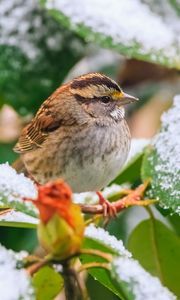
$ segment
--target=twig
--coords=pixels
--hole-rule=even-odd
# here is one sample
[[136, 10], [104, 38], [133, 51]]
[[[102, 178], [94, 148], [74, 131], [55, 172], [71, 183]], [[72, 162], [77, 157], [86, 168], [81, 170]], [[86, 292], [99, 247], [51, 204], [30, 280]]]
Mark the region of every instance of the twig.
[[[128, 193], [128, 195], [116, 201], [111, 203], [115, 208], [117, 212], [117, 213], [130, 206], [136, 205], [141, 206], [146, 206], [151, 204], [157, 202], [157, 200], [151, 200], [147, 199], [145, 200], [141, 200], [147, 187], [149, 183], [149, 181], [147, 181], [143, 184], [142, 184], [135, 189]], [[103, 206], [99, 204], [95, 205], [88, 205], [80, 204], [82, 212], [84, 213], [95, 214], [102, 214], [104, 213]]]
[[0, 211], [0, 216], [5, 215], [10, 212], [14, 210], [11, 208], [1, 208]]
[[109, 271], [110, 269], [110, 267], [108, 263], [96, 262], [89, 262], [91, 263], [86, 263], [82, 265], [81, 266], [78, 271], [79, 272], [84, 271], [82, 270], [86, 270], [92, 268], [103, 268]]
[[98, 256], [102, 258], [103, 258], [109, 262], [111, 262], [113, 258], [113, 254], [112, 256], [110, 253], [99, 251], [101, 250], [93, 249], [81, 249], [80, 252], [80, 254], [86, 254]]
[[48, 264], [49, 264], [49, 260], [44, 260], [46, 259], [42, 260], [39, 262], [33, 264], [27, 268], [26, 269], [27, 272], [30, 276], [34, 276], [32, 275], [37, 272], [40, 268]]

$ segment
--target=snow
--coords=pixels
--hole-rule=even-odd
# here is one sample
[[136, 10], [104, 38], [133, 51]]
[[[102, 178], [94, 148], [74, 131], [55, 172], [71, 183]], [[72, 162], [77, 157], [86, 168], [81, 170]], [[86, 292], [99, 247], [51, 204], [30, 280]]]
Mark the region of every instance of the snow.
[[23, 197], [32, 198], [36, 198], [37, 194], [37, 191], [32, 181], [28, 178], [23, 175], [25, 174], [17, 174], [15, 170], [7, 163], [0, 165], [0, 206], [4, 207], [4, 206], [8, 207], [8, 206], [12, 207], [15, 202], [24, 205], [31, 210], [36, 211], [35, 208], [32, 203], [28, 202], [24, 202], [22, 199]]
[[[7, 44], [13, 46], [17, 46], [21, 45], [21, 50], [31, 58], [37, 57], [39, 53], [39, 49], [35, 47], [32, 42], [30, 33], [28, 31], [30, 27], [29, 22], [29, 14], [35, 7], [32, 0], [29, 4], [24, 5], [22, 1], [0, 1], [0, 29], [1, 33], [0, 38], [0, 44]], [[33, 23], [37, 30], [37, 33], [41, 24], [41, 20], [37, 13], [34, 17]], [[12, 32], [14, 33], [12, 36]]]
[[137, 139], [133, 138], [131, 141], [131, 145], [129, 154], [127, 159], [126, 164], [138, 154], [142, 152], [145, 146], [146, 147], [150, 142], [150, 140], [148, 139], [143, 138], [141, 139]]
[[125, 288], [129, 290], [127, 292], [132, 292], [134, 300], [155, 300], [153, 299], [160, 300], [175, 300], [176, 298], [167, 288], [162, 286], [159, 279], [151, 275], [143, 269], [140, 265], [136, 260], [125, 257], [121, 257], [113, 260], [112, 265], [113, 274], [115, 279], [122, 285], [122, 281], [128, 284], [128, 288], [125, 284]]
[[[31, 210], [35, 212], [32, 216], [36, 215], [36, 209], [32, 203], [27, 201], [25, 202], [21, 199], [25, 197], [33, 199], [37, 198], [37, 191], [32, 181], [28, 178], [23, 175], [25, 174], [17, 174], [15, 170], [7, 163], [0, 165], [0, 206], [5, 207], [14, 207], [20, 210], [17, 206], [18, 202], [28, 209], [21, 210], [28, 213], [28, 210]], [[15, 221], [19, 222], [32, 223], [32, 224], [36, 223], [36, 219], [22, 213], [10, 212], [5, 215], [0, 217], [0, 221], [4, 221], [15, 222]], [[75, 203], [84, 204], [94, 204], [98, 203], [98, 196], [93, 192], [86, 192], [88, 193], [73, 194], [73, 199]], [[114, 184], [109, 187], [105, 188], [102, 193], [106, 199], [111, 196], [118, 193], [123, 189], [130, 187], [127, 185], [120, 185]]]
[[[170, 111], [164, 113], [161, 118], [163, 128], [165, 129], [156, 138], [154, 143], [157, 149], [158, 153], [164, 161], [168, 162], [169, 168], [170, 169], [172, 168], [178, 171], [180, 170], [180, 154], [179, 156], [180, 150], [180, 99], [180, 95], [174, 98], [173, 108], [169, 110]], [[176, 155], [170, 156], [169, 151], [166, 151], [167, 147], [171, 149], [172, 149], [174, 154]], [[166, 147], [162, 144], [161, 139], [166, 140]]]
[[[74, 193], [73, 196], [73, 201], [78, 204], [97, 204], [99, 200], [99, 199], [96, 193], [94, 192], [86, 192], [82, 193], [78, 193], [80, 194]], [[129, 189], [130, 187], [130, 185], [126, 184], [121, 185], [115, 184], [113, 184], [103, 189], [102, 194], [106, 199], [120, 193], [121, 191], [125, 189]]]
[[[177, 11], [174, 9], [173, 4], [172, 2], [168, 1], [162, 1], [164, 2], [153, 0], [144, 0], [144, 2], [148, 4], [153, 12], [161, 15], [162, 19], [170, 26], [176, 31], [178, 30], [179, 32], [179, 24], [180, 23], [176, 22], [177, 18]], [[175, 0], [176, 2], [179, 0]]]
[[117, 240], [116, 237], [111, 235], [106, 231], [102, 228], [97, 228], [94, 224], [90, 224], [85, 231], [85, 236], [99, 242], [115, 251], [118, 256], [114, 257], [112, 263], [112, 275], [115, 279], [122, 287], [122, 282], [128, 283], [128, 285], [123, 286], [128, 293], [132, 293], [134, 297], [132, 298], [135, 300], [155, 300], [175, 300], [176, 298], [167, 288], [162, 286], [159, 279], [152, 276], [141, 267], [138, 261], [134, 260], [130, 252], [126, 250], [121, 240]]
[[[180, 199], [180, 188], [179, 184], [180, 174], [180, 96], [176, 96], [174, 99], [173, 107], [162, 115], [161, 119], [162, 123], [162, 130], [156, 136], [153, 142], [159, 159], [159, 163], [155, 166], [155, 170], [157, 174], [157, 178], [158, 182], [162, 190], [167, 191], [170, 196], [175, 199]], [[176, 209], [176, 213], [180, 213], [180, 204]], [[152, 185], [152, 189], [156, 187]], [[168, 209], [168, 203], [166, 207]]]
[[[147, 4], [143, 3], [139, 0], [130, 1], [132, 0], [85, 0], [53, 0], [55, 1], [48, 0], [46, 5], [48, 9], [58, 9], [66, 16], [71, 19], [72, 24], [72, 28], [76, 29], [76, 25], [83, 24], [93, 31], [112, 38], [113, 42], [116, 44], [122, 44], [128, 47], [135, 46], [140, 46], [139, 51], [143, 54], [152, 53], [152, 60], [154, 56], [153, 52], [161, 52], [169, 59], [175, 60], [179, 61], [179, 55], [176, 51], [175, 45], [180, 43], [179, 34], [180, 22], [177, 18], [173, 18], [173, 22], [168, 21], [166, 24], [166, 19], [161, 16], [154, 13]], [[170, 26], [172, 22], [174, 26]], [[89, 35], [89, 40], [92, 38]], [[176, 21], [176, 27], [174, 24]]]
[[0, 224], [1, 226], [1, 222], [5, 222], [22, 223], [33, 224], [35, 225], [39, 223], [37, 222], [39, 222], [37, 218], [32, 217], [24, 213], [12, 210], [12, 211], [5, 213], [7, 214], [1, 215], [0, 216]]
[[86, 237], [91, 238], [97, 241], [110, 248], [114, 251], [120, 256], [127, 257], [131, 257], [131, 253], [126, 250], [121, 240], [117, 240], [115, 236], [110, 235], [109, 233], [102, 228], [97, 228], [94, 224], [90, 224], [87, 228], [86, 226], [85, 235]]
[[92, 192], [85, 192], [83, 193], [74, 193], [73, 196], [73, 202], [79, 204], [97, 204], [98, 202], [98, 195], [97, 197], [96, 193]]
[[[57, 29], [53, 24], [51, 17], [48, 18], [45, 14], [37, 1], [32, 0], [28, 1], [20, 0], [0, 0], [0, 45], [6, 45], [18, 47], [28, 59], [33, 60], [37, 59], [41, 61], [41, 57], [44, 55], [43, 50], [44, 48], [48, 51], [52, 52], [62, 48], [63, 43], [62, 42], [62, 33], [58, 31], [58, 26]], [[75, 47], [79, 50], [80, 42], [75, 45], [75, 41], [73, 40], [69, 45], [74, 51]], [[39, 44], [42, 39], [45, 44], [43, 47]], [[19, 68], [19, 60], [15, 62]], [[54, 31], [53, 28], [56, 28]]]
[[37, 192], [33, 183], [29, 178], [25, 177], [23, 173], [19, 174], [7, 163], [5, 163], [0, 165], [0, 191], [3, 195], [3, 196], [7, 197], [9, 202], [13, 201], [15, 197], [16, 198], [19, 199], [19, 198], [26, 197], [34, 198], [37, 196]]
[[27, 253], [25, 252], [16, 253], [11, 250], [8, 250], [4, 248], [4, 247], [0, 245], [0, 296], [2, 300], [19, 300], [23, 299], [30, 300], [34, 300], [35, 298], [33, 294], [33, 289], [31, 285], [31, 281], [27, 274], [25, 270], [16, 268], [18, 261], [22, 260], [23, 257], [27, 256]]

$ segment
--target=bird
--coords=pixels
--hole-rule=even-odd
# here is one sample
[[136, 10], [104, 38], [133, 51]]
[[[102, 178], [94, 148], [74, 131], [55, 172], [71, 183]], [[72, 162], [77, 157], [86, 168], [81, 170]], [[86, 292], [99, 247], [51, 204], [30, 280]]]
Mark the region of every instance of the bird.
[[[138, 101], [136, 97], [126, 94], [114, 80], [103, 74], [99, 73], [90, 73], [80, 76], [65, 84], [56, 89], [42, 104], [35, 116], [31, 121], [22, 131], [18, 141], [14, 148], [15, 152], [19, 153], [27, 171], [37, 183], [42, 184], [61, 178], [69, 184], [74, 193], [78, 193], [90, 191], [94, 191], [98, 193], [105, 187], [118, 175], [126, 160], [130, 149], [131, 137], [129, 128], [125, 118], [125, 105], [131, 103]], [[99, 203], [103, 203], [102, 196]]]

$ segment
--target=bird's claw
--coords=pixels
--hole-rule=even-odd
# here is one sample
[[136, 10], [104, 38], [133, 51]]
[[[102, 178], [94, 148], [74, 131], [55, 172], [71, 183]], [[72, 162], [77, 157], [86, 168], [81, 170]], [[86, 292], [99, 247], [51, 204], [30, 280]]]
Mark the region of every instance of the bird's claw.
[[106, 221], [104, 222], [107, 223], [108, 223], [110, 219], [115, 218], [117, 215], [117, 211], [115, 207], [114, 208], [114, 204], [105, 199], [101, 193], [99, 192], [97, 192], [97, 194], [99, 198], [99, 204], [101, 204], [103, 209], [103, 215]]

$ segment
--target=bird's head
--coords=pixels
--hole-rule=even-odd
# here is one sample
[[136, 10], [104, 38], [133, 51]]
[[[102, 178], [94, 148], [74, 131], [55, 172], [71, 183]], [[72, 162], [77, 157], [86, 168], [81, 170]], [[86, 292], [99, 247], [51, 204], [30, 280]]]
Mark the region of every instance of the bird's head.
[[79, 77], [73, 80], [70, 84], [70, 90], [76, 100], [88, 114], [95, 118], [102, 117], [109, 117], [117, 121], [124, 117], [124, 110], [123, 106], [129, 103], [136, 102], [138, 99], [123, 92], [119, 85], [115, 81], [104, 75], [99, 73], [90, 73]]

